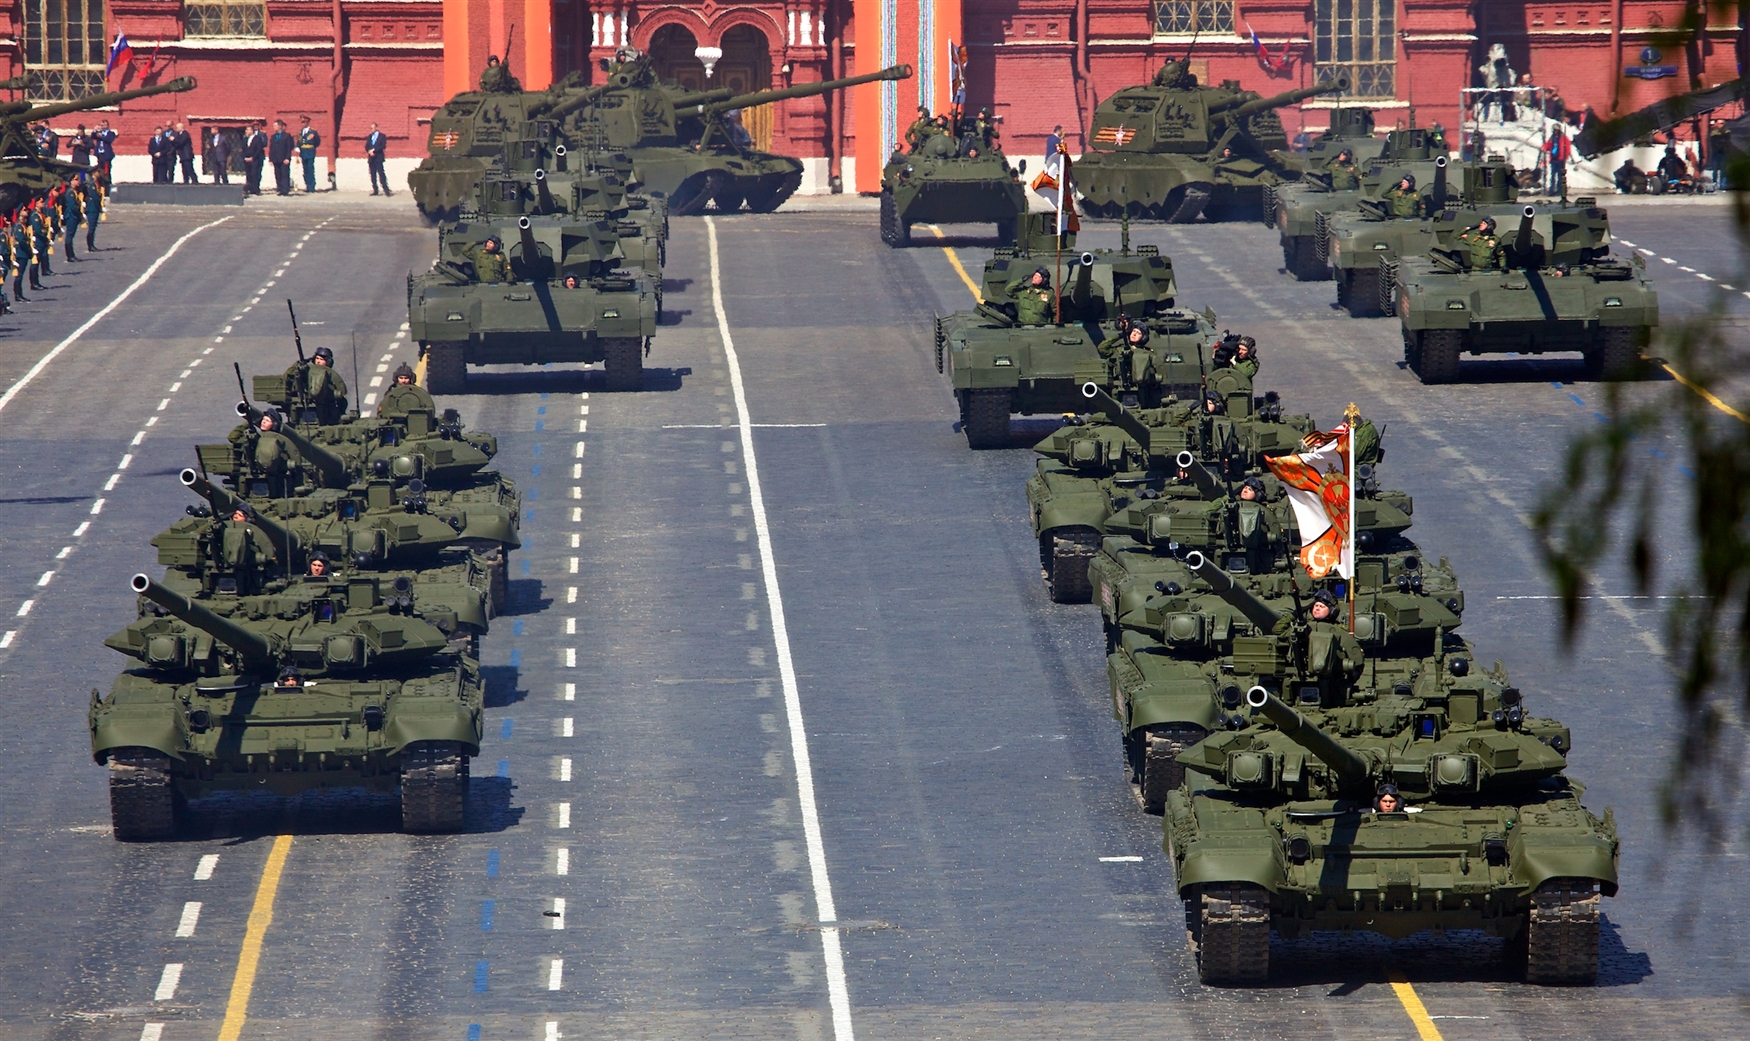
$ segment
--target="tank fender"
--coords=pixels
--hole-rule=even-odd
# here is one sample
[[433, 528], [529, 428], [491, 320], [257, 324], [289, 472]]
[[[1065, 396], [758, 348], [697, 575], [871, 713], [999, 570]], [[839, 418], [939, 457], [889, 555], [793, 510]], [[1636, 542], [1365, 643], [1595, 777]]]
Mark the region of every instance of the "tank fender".
[[477, 504], [469, 503], [465, 513], [465, 524], [458, 537], [464, 539], [477, 539], [503, 544], [510, 549], [521, 548], [520, 537], [506, 508], [493, 504]]
[[159, 703], [105, 704], [93, 688], [89, 713], [93, 758], [99, 765], [106, 764], [109, 750], [127, 747], [145, 747], [161, 752], [174, 759], [182, 760], [187, 744], [186, 720], [169, 699]]
[[479, 710], [453, 697], [408, 697], [404, 695], [390, 700], [384, 723], [384, 746], [398, 754], [409, 744], [426, 741], [456, 742], [462, 745], [464, 755], [477, 756], [483, 729]]
[[1058, 495], [1039, 505], [1035, 513], [1035, 529], [1039, 534], [1070, 528], [1091, 528], [1098, 533], [1109, 516], [1104, 497], [1096, 493], [1070, 495]]
[[1612, 823], [1606, 828], [1595, 827], [1582, 833], [1567, 828], [1545, 831], [1534, 826], [1514, 829], [1508, 845], [1514, 880], [1528, 893], [1552, 878], [1575, 878], [1597, 880], [1604, 895], [1613, 897], [1617, 891], [1619, 846]]
[[1280, 890], [1285, 880], [1279, 856], [1280, 844], [1278, 832], [1267, 823], [1261, 810], [1222, 804], [1222, 830], [1218, 846], [1201, 833], [1194, 800], [1183, 788], [1168, 795], [1162, 848], [1175, 857], [1175, 886], [1181, 898], [1192, 896], [1197, 886], [1237, 882], [1254, 884], [1274, 893]]

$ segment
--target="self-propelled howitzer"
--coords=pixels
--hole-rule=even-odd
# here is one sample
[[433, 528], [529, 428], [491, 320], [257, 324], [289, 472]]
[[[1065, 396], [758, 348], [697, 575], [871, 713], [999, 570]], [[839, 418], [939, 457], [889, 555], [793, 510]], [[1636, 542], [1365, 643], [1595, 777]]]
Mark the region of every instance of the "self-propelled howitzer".
[[186, 799], [224, 790], [267, 791], [286, 796], [323, 788], [359, 787], [400, 794], [402, 829], [409, 831], [451, 831], [462, 827], [469, 757], [479, 754], [484, 694], [476, 661], [454, 650], [441, 632], [419, 617], [400, 612], [373, 580], [289, 585], [258, 596], [219, 596], [198, 602], [137, 574], [131, 587], [151, 604], [139, 620], [105, 642], [141, 663], [118, 677], [107, 698], [92, 690], [88, 723], [94, 759], [109, 768], [113, 834], [121, 840], [159, 840], [174, 837]]
[[179, 93], [194, 90], [197, 84], [193, 77], [180, 77], [165, 83], [122, 91], [99, 93], [64, 102], [40, 104], [24, 100], [0, 103], [0, 213], [9, 213], [29, 200], [42, 197], [57, 185], [89, 172], [92, 168], [42, 156], [29, 129], [31, 123], [80, 111], [117, 106], [125, 101], [168, 93]]
[[1267, 98], [1240, 89], [1234, 80], [1217, 87], [1202, 87], [1175, 62], [1176, 73], [1157, 78], [1152, 85], [1123, 88], [1101, 103], [1094, 114], [1090, 149], [1076, 165], [1076, 184], [1090, 213], [1112, 217], [1127, 213], [1133, 217], [1187, 223], [1204, 214], [1213, 220], [1256, 219], [1261, 212], [1264, 186], [1297, 179], [1301, 172], [1282, 155], [1288, 143], [1274, 109], [1348, 88], [1345, 78]]

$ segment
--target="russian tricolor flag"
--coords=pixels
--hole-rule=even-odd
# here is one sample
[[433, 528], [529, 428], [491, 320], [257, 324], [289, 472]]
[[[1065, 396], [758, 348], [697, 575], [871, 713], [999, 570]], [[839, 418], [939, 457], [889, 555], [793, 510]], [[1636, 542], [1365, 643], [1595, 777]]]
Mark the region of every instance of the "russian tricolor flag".
[[133, 52], [131, 46], [124, 33], [118, 31], [116, 38], [112, 46], [105, 72], [106, 79], [118, 64], [131, 65], [133, 58]]

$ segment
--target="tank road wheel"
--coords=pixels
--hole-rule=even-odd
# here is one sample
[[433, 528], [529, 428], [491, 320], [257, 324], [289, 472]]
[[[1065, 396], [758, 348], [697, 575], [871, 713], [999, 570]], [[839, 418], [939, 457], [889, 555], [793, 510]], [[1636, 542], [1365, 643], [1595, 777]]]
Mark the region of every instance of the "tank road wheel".
[[1403, 354], [1405, 362], [1409, 369], [1419, 375], [1422, 367], [1422, 357], [1420, 339], [1420, 333], [1403, 330]]
[[1642, 363], [1640, 351], [1636, 343], [1636, 330], [1632, 328], [1606, 328], [1599, 331], [1593, 346], [1585, 355], [1588, 375], [1597, 380], [1614, 381], [1636, 378]]
[[1423, 384], [1455, 383], [1459, 377], [1463, 330], [1426, 330], [1421, 333], [1420, 356], [1420, 365], [1417, 371]]
[[415, 833], [460, 831], [464, 824], [465, 799], [469, 778], [468, 760], [456, 742], [415, 742], [402, 749], [401, 809], [403, 831]]
[[125, 747], [111, 751], [109, 759], [109, 781], [113, 836], [119, 841], [155, 841], [172, 839], [176, 833], [181, 802], [171, 775], [169, 756], [152, 749], [136, 747]]
[[963, 428], [970, 449], [979, 450], [1007, 447], [1010, 439], [1010, 419], [1012, 391], [1008, 389], [974, 389], [965, 391]]
[[756, 213], [769, 213], [775, 211], [801, 186], [801, 172], [797, 171], [784, 175], [774, 183], [769, 184], [764, 180], [746, 192], [746, 199], [749, 210]]
[[427, 365], [426, 388], [431, 394], [456, 394], [465, 392], [466, 380], [466, 367], [464, 347], [457, 343], [431, 344], [425, 348]]
[[1150, 815], [1162, 815], [1168, 794], [1182, 786], [1185, 774], [1184, 767], [1176, 761], [1177, 756], [1187, 748], [1203, 739], [1208, 734], [1203, 728], [1188, 724], [1162, 724], [1141, 729], [1142, 736], [1139, 743], [1141, 755], [1140, 772], [1137, 782], [1143, 810]]
[[880, 197], [880, 232], [882, 241], [891, 247], [897, 248], [906, 244], [909, 233], [901, 229], [897, 211], [897, 206], [891, 192], [883, 191]]
[[1339, 277], [1339, 301], [1353, 318], [1375, 317], [1380, 316], [1377, 269], [1360, 270], [1351, 268]]
[[604, 346], [607, 390], [612, 391], [638, 391], [643, 389], [642, 342], [637, 336], [607, 339]]
[[1534, 892], [1524, 934], [1525, 978], [1528, 983], [1547, 985], [1590, 985], [1595, 983], [1598, 971], [1599, 909], [1600, 898], [1593, 882], [1575, 879], [1555, 879], [1545, 883]]
[[1192, 223], [1202, 214], [1213, 194], [1213, 186], [1206, 184], [1189, 184], [1170, 195], [1163, 208], [1167, 215], [1165, 219], [1172, 223]]
[[1045, 575], [1051, 599], [1058, 603], [1085, 603], [1090, 601], [1092, 591], [1087, 568], [1101, 546], [1101, 536], [1097, 531], [1087, 528], [1071, 528], [1047, 532], [1041, 535], [1041, 553], [1045, 566]]
[[708, 170], [686, 177], [669, 198], [670, 212], [689, 217], [703, 212], [707, 205], [732, 180], [727, 172], [718, 170]]
[[1206, 985], [1256, 985], [1264, 983], [1268, 978], [1270, 912], [1268, 894], [1258, 886], [1242, 883], [1231, 883], [1206, 886], [1198, 892], [1196, 937], [1199, 980]]

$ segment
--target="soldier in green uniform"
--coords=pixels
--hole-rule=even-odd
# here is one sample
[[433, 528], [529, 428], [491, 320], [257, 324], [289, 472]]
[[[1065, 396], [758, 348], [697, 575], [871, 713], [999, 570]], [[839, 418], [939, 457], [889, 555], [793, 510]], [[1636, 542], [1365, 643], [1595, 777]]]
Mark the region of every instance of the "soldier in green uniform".
[[1117, 332], [1103, 340], [1097, 346], [1097, 351], [1104, 360], [1110, 361], [1125, 349], [1140, 349], [1145, 348], [1150, 338], [1149, 330], [1141, 324], [1121, 324]]
[[1331, 188], [1336, 191], [1356, 190], [1360, 188], [1360, 179], [1350, 150], [1345, 148], [1326, 164], [1326, 170], [1330, 179]]
[[491, 236], [474, 252], [473, 263], [477, 279], [484, 283], [501, 283], [510, 281], [510, 269], [500, 241], [496, 236]]
[[1385, 200], [1392, 217], [1400, 219], [1414, 219], [1420, 214], [1420, 197], [1416, 189], [1416, 183], [1413, 174], [1406, 174], [1391, 190], [1386, 193]]
[[79, 260], [75, 254], [74, 240], [83, 218], [83, 190], [81, 182], [74, 182], [68, 186], [67, 190], [60, 198], [64, 248], [64, 255], [70, 262]]
[[1054, 314], [1054, 301], [1049, 274], [1044, 267], [1039, 267], [1027, 278], [1011, 284], [1007, 290], [1007, 296], [1015, 301], [1017, 322], [1022, 325], [1044, 325], [1052, 321]]
[[496, 55], [488, 56], [487, 64], [480, 77], [480, 88], [483, 92], [494, 93], [515, 93], [521, 91], [521, 84], [511, 75], [507, 66], [502, 64]]
[[33, 204], [27, 220], [26, 230], [30, 241], [31, 255], [29, 281], [33, 289], [44, 290], [39, 277], [43, 274], [53, 274], [49, 262], [49, 233], [47, 221], [39, 207]]
[[1488, 270], [1498, 266], [1502, 251], [1496, 232], [1496, 223], [1493, 218], [1484, 217], [1475, 225], [1458, 234], [1457, 241], [1468, 251], [1470, 268], [1474, 270]]
[[1255, 339], [1248, 335], [1242, 335], [1235, 344], [1233, 360], [1230, 364], [1232, 368], [1244, 374], [1249, 381], [1254, 379], [1260, 368]]
[[1380, 430], [1368, 419], [1362, 418], [1357, 423], [1352, 436], [1356, 463], [1377, 466], [1383, 459]]
[[996, 121], [991, 112], [990, 107], [981, 108], [974, 123], [973, 133], [980, 143], [980, 147], [987, 151], [996, 146], [1001, 135], [996, 126]]
[[1195, 78], [1189, 75], [1185, 64], [1177, 60], [1169, 60], [1158, 70], [1153, 79], [1153, 85], [1157, 87], [1174, 88], [1188, 88], [1195, 85]]
[[377, 410], [377, 417], [403, 416], [412, 411], [421, 410], [436, 413], [436, 405], [429, 393], [416, 384], [414, 370], [404, 363], [393, 373], [393, 384], [386, 393]]
[[918, 117], [907, 130], [905, 137], [912, 153], [918, 153], [929, 138], [936, 135], [938, 131], [927, 106], [921, 105], [917, 109]]
[[23, 217], [19, 216], [7, 225], [5, 234], [9, 259], [9, 268], [13, 284], [13, 298], [17, 301], [24, 301], [28, 299], [23, 293], [25, 272], [29, 270], [29, 254], [28, 239]]
[[335, 369], [333, 352], [329, 347], [317, 347], [309, 363], [294, 364], [286, 373], [287, 378], [300, 392], [299, 397], [317, 412], [318, 422], [324, 424], [340, 423], [347, 409], [349, 389], [345, 381]]
[[254, 525], [255, 511], [248, 503], [239, 503], [229, 517], [230, 523], [223, 524], [218, 534], [218, 556], [229, 569], [243, 573], [254, 572], [266, 564], [277, 563], [273, 541], [258, 527]]

